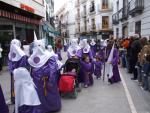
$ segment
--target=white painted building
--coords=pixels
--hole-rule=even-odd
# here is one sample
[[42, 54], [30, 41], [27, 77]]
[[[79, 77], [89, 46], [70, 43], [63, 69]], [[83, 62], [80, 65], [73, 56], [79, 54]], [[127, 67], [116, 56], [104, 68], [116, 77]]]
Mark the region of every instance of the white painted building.
[[103, 39], [111, 37], [112, 32], [112, 17], [113, 11], [112, 0], [76, 0], [76, 5], [75, 3], [76, 9], [76, 35], [80, 37], [81, 38], [105, 38]]
[[[65, 11], [67, 12], [67, 16], [66, 23], [67, 33], [69, 34], [69, 38], [74, 38], [72, 37], [81, 38], [96, 38], [94, 39], [101, 38], [108, 38], [113, 34], [112, 25], [112, 17], [113, 11], [112, 0], [67, 0], [65, 7], [63, 6]], [[61, 13], [63, 12], [62, 7], [59, 12], [55, 15], [62, 15]]]
[[122, 38], [131, 36], [135, 34], [140, 34], [142, 36], [150, 37], [150, 1], [148, 0], [125, 0], [127, 1], [121, 0], [114, 0], [113, 4], [114, 6], [113, 25], [114, 23], [114, 36], [117, 38]]
[[58, 28], [61, 28], [61, 30], [60, 30], [63, 37], [66, 38], [75, 38], [75, 10], [76, 12], [75, 7], [75, 0], [67, 0], [64, 6], [62, 6], [58, 12], [55, 14], [58, 16], [59, 22]]

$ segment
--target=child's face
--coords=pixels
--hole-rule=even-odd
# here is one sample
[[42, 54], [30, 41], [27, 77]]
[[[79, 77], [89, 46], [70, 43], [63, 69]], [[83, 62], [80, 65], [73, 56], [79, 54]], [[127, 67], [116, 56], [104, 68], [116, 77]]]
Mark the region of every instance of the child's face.
[[96, 61], [100, 61], [100, 58], [96, 58]]
[[85, 60], [85, 62], [90, 62], [90, 61], [89, 57], [86, 57]]

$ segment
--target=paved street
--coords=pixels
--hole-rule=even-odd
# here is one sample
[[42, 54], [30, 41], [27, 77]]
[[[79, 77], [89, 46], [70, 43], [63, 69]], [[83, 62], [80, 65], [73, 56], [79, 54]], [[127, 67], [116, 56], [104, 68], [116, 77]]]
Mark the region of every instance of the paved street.
[[[120, 68], [121, 75], [122, 75], [124, 79], [127, 86], [127, 88], [129, 91], [129, 95], [125, 92], [125, 89], [122, 83], [122, 82], [116, 84], [110, 85], [108, 85], [107, 81], [103, 82], [102, 80], [95, 80], [94, 86], [92, 87], [86, 88], [88, 89], [83, 88], [81, 92], [78, 94], [78, 98], [76, 99], [62, 99], [62, 110], [58, 113], [150, 113], [150, 93], [144, 91], [138, 86], [136, 81], [131, 81], [130, 79], [131, 75], [127, 74], [125, 69]], [[8, 101], [10, 97], [10, 77], [7, 71], [4, 71], [0, 77], [0, 81], [2, 85], [2, 89], [3, 88], [6, 100]], [[14, 106], [13, 105], [9, 105], [10, 111], [10, 113], [13, 113]], [[67, 55], [63, 54], [63, 58], [66, 58], [66, 56]], [[133, 100], [133, 106], [131, 103]], [[130, 94], [131, 98], [131, 100], [129, 97]], [[135, 106], [135, 110], [134, 112], [134, 108]]]

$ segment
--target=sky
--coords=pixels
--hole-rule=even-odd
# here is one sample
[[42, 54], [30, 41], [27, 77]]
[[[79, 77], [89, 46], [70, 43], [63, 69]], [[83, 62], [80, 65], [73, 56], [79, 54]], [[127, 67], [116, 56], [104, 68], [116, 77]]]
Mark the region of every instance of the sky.
[[56, 13], [64, 4], [66, 0], [54, 0], [54, 13]]

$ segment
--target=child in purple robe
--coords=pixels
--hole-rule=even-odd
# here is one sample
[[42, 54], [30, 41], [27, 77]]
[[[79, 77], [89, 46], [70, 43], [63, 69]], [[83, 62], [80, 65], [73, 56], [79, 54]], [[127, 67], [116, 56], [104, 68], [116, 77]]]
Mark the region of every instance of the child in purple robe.
[[94, 61], [94, 74], [98, 80], [99, 78], [100, 80], [101, 76], [102, 64], [103, 64], [101, 60], [100, 56], [97, 55], [96, 57], [96, 61]]
[[89, 56], [84, 56], [83, 60], [81, 60], [81, 65], [83, 70], [84, 82], [84, 87], [87, 88], [89, 86], [93, 85], [93, 82], [94, 84], [92, 73], [93, 75], [93, 65], [91, 61], [90, 63], [90, 59]]

